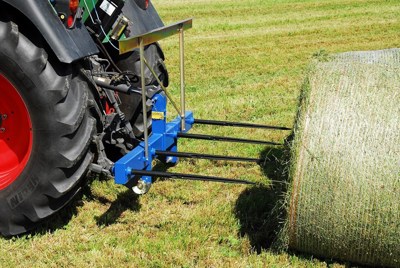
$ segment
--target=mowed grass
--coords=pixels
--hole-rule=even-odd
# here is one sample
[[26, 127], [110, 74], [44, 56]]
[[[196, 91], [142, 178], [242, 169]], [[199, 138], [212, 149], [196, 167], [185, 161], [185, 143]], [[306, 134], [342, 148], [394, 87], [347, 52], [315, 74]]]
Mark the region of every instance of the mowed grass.
[[[283, 149], [251, 145], [182, 140], [179, 145], [182, 151], [189, 151], [265, 158], [266, 168], [252, 164], [183, 160], [168, 171], [196, 173], [246, 179], [259, 183], [257, 187], [213, 183], [157, 180], [148, 194], [138, 197], [122, 186], [115, 185], [112, 180], [91, 180], [78, 199], [34, 233], [10, 239], [0, 238], [0, 267], [211, 267], [327, 267], [345, 267], [341, 264], [292, 252], [275, 252], [268, 248], [273, 235], [277, 219], [269, 219], [279, 194], [282, 167], [280, 163], [285, 161]], [[250, 0], [153, 0], [164, 22], [168, 23], [194, 16], [194, 28], [186, 33], [187, 108], [194, 111], [196, 118], [250, 122], [292, 127], [301, 84], [305, 76], [308, 64], [314, 55], [357, 50], [369, 50], [400, 47], [400, 1], [344, 0], [328, 1]], [[283, 132], [211, 127], [195, 127], [192, 132], [214, 134], [282, 142], [291, 133]], [[170, 89], [177, 98], [179, 94], [178, 42], [176, 36], [161, 42], [165, 52], [172, 82]]]

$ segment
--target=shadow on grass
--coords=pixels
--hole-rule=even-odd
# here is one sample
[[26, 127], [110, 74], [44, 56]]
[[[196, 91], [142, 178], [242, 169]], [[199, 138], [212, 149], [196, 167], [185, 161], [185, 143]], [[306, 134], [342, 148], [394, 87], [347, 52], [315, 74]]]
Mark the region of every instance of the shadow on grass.
[[73, 201], [68, 204], [63, 208], [59, 211], [45, 220], [38, 223], [34, 226], [32, 230], [24, 234], [16, 236], [14, 237], [32, 236], [41, 236], [47, 234], [53, 234], [56, 230], [65, 229], [68, 224], [74, 216], [78, 214], [78, 208], [84, 205], [82, 199], [83, 195], [80, 191], [74, 198]]
[[118, 195], [116, 200], [112, 202], [108, 210], [100, 216], [95, 218], [98, 226], [108, 226], [115, 223], [121, 215], [121, 214], [127, 210], [134, 211], [139, 211], [140, 209], [139, 196], [134, 193], [131, 189], [127, 189], [126, 191], [119, 194]]
[[138, 211], [140, 208], [139, 198], [130, 188], [118, 195], [116, 200], [112, 202], [105, 197], [92, 195], [91, 185], [94, 180], [108, 180], [108, 178], [100, 177], [95, 174], [93, 174], [82, 180], [81, 185], [78, 189], [76, 194], [68, 204], [55, 214], [31, 227], [31, 230], [21, 235], [6, 237], [1, 237], [7, 239], [12, 239], [20, 237], [24, 237], [28, 238], [47, 234], [51, 234], [58, 230], [65, 229], [72, 219], [74, 217], [78, 214], [79, 208], [84, 205], [84, 200], [94, 200], [94, 199], [103, 204], [111, 203], [109, 209], [99, 217], [96, 217], [96, 221], [97, 225], [102, 226], [106, 225], [107, 226], [116, 222], [123, 212], [127, 210]]
[[[240, 224], [239, 236], [249, 238], [252, 249], [259, 254], [264, 250], [270, 250], [277, 253], [284, 251], [290, 255], [303, 259], [310, 260], [316, 259], [315, 255], [296, 251], [288, 248], [287, 241], [285, 241], [285, 235], [284, 230], [287, 217], [286, 212], [286, 199], [288, 184], [288, 172], [290, 156], [290, 152], [287, 146], [279, 148], [267, 147], [260, 153], [260, 158], [266, 160], [260, 167], [267, 178], [265, 183], [245, 190], [239, 195], [234, 208], [234, 212]], [[365, 266], [320, 257], [319, 260], [325, 262], [328, 267], [332, 267], [338, 264], [348, 268], [360, 268]], [[293, 137], [287, 137], [285, 144]]]
[[74, 194], [70, 202], [53, 215], [47, 218], [43, 221], [38, 222], [36, 225], [30, 226], [31, 230], [23, 234], [15, 236], [7, 237], [5, 238], [13, 239], [11, 238], [26, 237], [40, 236], [51, 233], [50, 234], [54, 233], [56, 230], [65, 229], [73, 217], [78, 214], [78, 209], [83, 206], [84, 202], [83, 201], [84, 197], [91, 196], [91, 192], [90, 187], [93, 181], [100, 179], [95, 175], [89, 175], [80, 182], [80, 186], [76, 189]]
[[285, 194], [287, 187], [288, 173], [287, 171], [289, 156], [288, 150], [284, 147], [280, 148], [268, 147], [260, 153], [260, 158], [266, 160], [260, 167], [265, 175], [271, 180], [266, 180], [266, 184], [247, 189], [242, 192], [236, 202], [234, 210], [236, 216], [240, 222], [241, 227], [239, 232], [240, 237], [248, 236], [252, 247], [258, 254], [264, 249], [273, 249], [272, 247], [276, 241], [278, 235], [283, 227], [286, 212], [284, 203], [285, 199]]
[[[136, 194], [129, 188], [125, 192], [118, 194], [117, 199], [112, 202], [108, 210], [100, 216], [95, 218], [96, 222], [98, 226], [108, 226], [115, 223], [121, 215], [124, 212], [128, 210], [133, 211], [139, 211], [141, 207], [139, 200], [140, 196]], [[161, 163], [157, 163], [153, 170], [158, 171], [166, 171], [171, 165]], [[107, 199], [102, 200], [101, 197], [96, 197], [99, 201], [105, 204], [111, 202]], [[153, 178], [153, 183], [159, 180], [164, 180], [161, 178], [155, 177], [157, 178]], [[135, 183], [135, 179], [133, 179], [129, 182], [133, 185], [127, 187], [133, 186]]]

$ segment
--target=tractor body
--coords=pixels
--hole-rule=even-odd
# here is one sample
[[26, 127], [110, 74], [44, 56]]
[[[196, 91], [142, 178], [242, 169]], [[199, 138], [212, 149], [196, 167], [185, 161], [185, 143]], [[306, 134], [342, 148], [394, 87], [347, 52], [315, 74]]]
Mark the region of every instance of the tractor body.
[[[14, 9], [20, 12], [19, 16], [25, 16], [29, 22], [34, 25], [51, 48], [61, 62], [70, 63], [89, 56], [100, 53], [95, 43], [84, 24], [94, 26], [90, 19], [90, 15], [94, 19], [98, 20], [94, 7], [98, 10], [99, 18], [103, 19], [102, 24], [106, 30], [111, 28], [120, 14], [124, 14], [130, 20], [129, 31], [135, 35], [141, 34], [163, 26], [163, 23], [153, 5], [149, 2], [147, 9], [142, 9], [138, 3], [143, 1], [117, 1], [119, 8], [108, 8], [109, 15], [99, 8], [102, 3], [115, 3], [96, 0], [79, 1], [79, 5], [83, 10], [82, 18], [75, 21], [74, 27], [68, 27], [68, 21], [72, 14], [69, 6], [70, 0], [56, 0], [40, 1], [30, 0], [26, 1], [22, 0], [2, 0], [1, 2], [5, 3]], [[91, 10], [86, 9], [87, 5]]]

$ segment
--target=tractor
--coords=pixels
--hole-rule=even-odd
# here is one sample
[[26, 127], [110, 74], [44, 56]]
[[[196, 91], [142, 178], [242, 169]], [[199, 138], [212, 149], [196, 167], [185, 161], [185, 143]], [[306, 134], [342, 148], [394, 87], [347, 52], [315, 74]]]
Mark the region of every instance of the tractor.
[[[176, 164], [180, 157], [259, 162], [260, 159], [179, 152], [177, 146], [178, 139], [183, 138], [277, 145], [271, 142], [187, 133], [194, 125], [200, 124], [287, 130], [289, 128], [212, 120], [195, 119], [192, 112], [185, 110], [184, 41], [184, 32], [192, 27], [192, 19], [187, 19], [165, 27], [151, 1], [145, 0], [0, 0], [0, 216], [0, 235], [11, 236], [27, 232], [58, 211], [71, 201], [81, 189], [88, 172], [98, 173], [115, 179], [116, 183], [129, 187], [137, 194], [147, 193], [155, 177], [251, 184], [249, 181], [198, 175], [154, 171], [152, 166], [154, 158], [166, 163]], [[175, 102], [168, 91], [169, 77], [163, 51], [157, 41], [175, 34], [180, 36], [180, 77], [181, 83], [180, 102]], [[177, 112], [177, 117], [171, 121], [167, 121], [167, 100]]]

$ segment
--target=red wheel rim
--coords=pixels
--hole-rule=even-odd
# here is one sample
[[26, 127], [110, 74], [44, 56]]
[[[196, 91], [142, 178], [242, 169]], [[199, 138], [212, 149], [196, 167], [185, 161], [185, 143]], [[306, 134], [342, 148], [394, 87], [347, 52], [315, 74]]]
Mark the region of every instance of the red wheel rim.
[[0, 117], [1, 115], [0, 124], [0, 190], [4, 189], [16, 180], [27, 164], [32, 150], [32, 125], [28, 111], [23, 99], [16, 89], [4, 76], [0, 74]]

